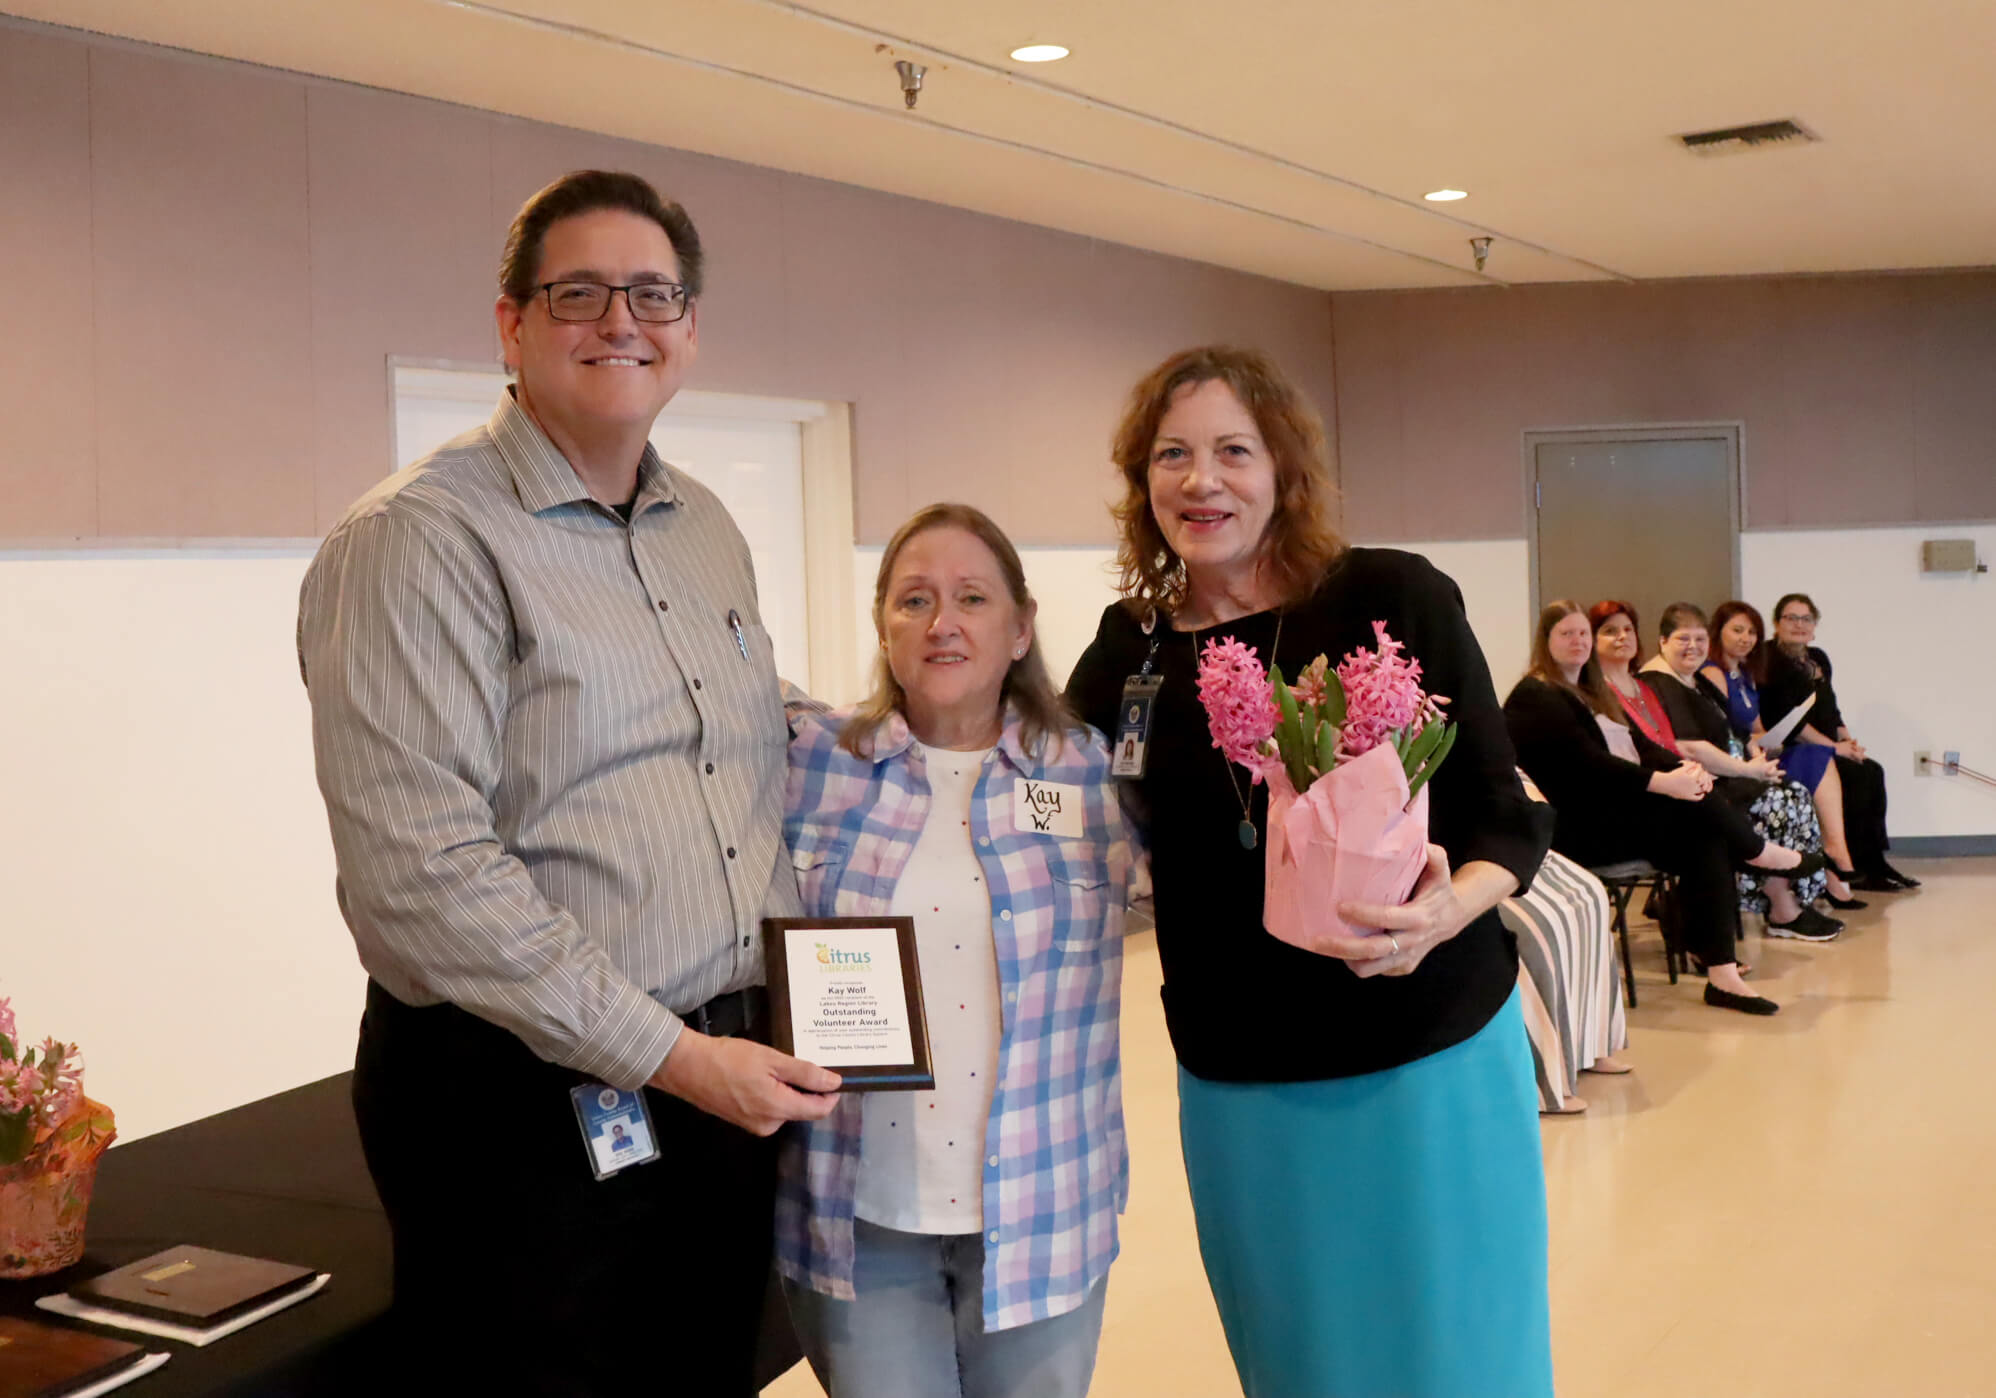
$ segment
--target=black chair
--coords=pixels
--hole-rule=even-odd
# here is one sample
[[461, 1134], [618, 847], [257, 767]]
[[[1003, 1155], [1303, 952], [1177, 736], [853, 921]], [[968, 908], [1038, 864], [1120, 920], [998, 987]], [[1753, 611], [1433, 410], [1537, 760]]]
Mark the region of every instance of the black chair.
[[1673, 880], [1671, 875], [1642, 860], [1631, 860], [1589, 868], [1590, 872], [1604, 885], [1612, 905], [1612, 925], [1620, 947], [1628, 1006], [1634, 1008], [1638, 1003], [1629, 942], [1627, 913], [1636, 889], [1648, 887], [1651, 891], [1665, 946], [1666, 968], [1672, 985], [1678, 981], [1681, 950], [1674, 935], [1671, 902]]

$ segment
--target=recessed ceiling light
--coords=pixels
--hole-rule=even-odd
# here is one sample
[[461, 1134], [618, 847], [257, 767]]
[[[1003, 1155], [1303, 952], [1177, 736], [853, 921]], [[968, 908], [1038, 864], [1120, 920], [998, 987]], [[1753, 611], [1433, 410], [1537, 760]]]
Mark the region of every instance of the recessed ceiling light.
[[1034, 44], [1020, 47], [1011, 52], [1010, 57], [1016, 61], [1034, 63], [1055, 61], [1069, 56], [1069, 50], [1065, 47], [1053, 44]]
[[1441, 189], [1425, 194], [1424, 198], [1429, 201], [1436, 202], [1451, 202], [1467, 198], [1467, 192], [1453, 189]]

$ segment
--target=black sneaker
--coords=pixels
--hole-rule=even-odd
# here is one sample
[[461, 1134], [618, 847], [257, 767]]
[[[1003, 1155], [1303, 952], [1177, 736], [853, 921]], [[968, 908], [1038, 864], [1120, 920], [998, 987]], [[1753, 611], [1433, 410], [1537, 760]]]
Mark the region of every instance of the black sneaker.
[[1803, 908], [1793, 920], [1785, 924], [1767, 920], [1765, 924], [1765, 936], [1772, 938], [1792, 939], [1814, 942], [1826, 942], [1837, 940], [1845, 926], [1839, 921], [1816, 912], [1811, 908]]

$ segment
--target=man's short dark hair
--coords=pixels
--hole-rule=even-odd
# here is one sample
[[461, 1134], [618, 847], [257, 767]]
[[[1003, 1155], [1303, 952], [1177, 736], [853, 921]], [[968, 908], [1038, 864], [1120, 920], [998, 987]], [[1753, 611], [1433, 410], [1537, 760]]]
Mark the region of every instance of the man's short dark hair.
[[690, 300], [700, 296], [703, 285], [703, 253], [695, 225], [681, 204], [664, 199], [646, 180], [632, 173], [595, 170], [571, 171], [533, 195], [520, 209], [510, 228], [502, 256], [499, 277], [502, 292], [522, 306], [535, 295], [547, 229], [562, 220], [603, 209], [629, 212], [657, 223], [669, 239], [679, 265], [679, 277]]

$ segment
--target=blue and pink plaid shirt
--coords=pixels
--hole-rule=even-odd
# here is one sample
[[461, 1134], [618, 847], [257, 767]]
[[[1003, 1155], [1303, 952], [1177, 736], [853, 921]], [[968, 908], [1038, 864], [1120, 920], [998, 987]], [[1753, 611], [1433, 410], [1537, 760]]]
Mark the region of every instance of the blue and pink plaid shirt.
[[[975, 786], [971, 822], [975, 851], [986, 873], [1003, 1003], [999, 1075], [986, 1130], [983, 1179], [985, 1330], [996, 1332], [1078, 1308], [1118, 1253], [1117, 1217], [1128, 1201], [1128, 1160], [1121, 1106], [1118, 1034], [1123, 916], [1132, 852], [1103, 741], [1090, 730], [1084, 747], [1076, 734], [1044, 760], [1024, 750], [1015, 712]], [[876, 728], [865, 759], [838, 746], [846, 714], [811, 713], [792, 722], [786, 832], [807, 916], [888, 915], [896, 886], [923, 829], [931, 802], [923, 755], [898, 714]], [[786, 1278], [836, 1298], [853, 1299], [854, 1197], [861, 1156], [862, 1103], [849, 1095], [826, 1120], [788, 1129], [777, 1211], [778, 1262]], [[1080, 789], [1083, 833], [1073, 838], [1015, 828], [1014, 787], [1028, 779]]]

